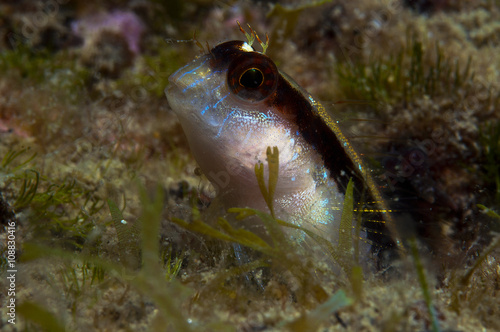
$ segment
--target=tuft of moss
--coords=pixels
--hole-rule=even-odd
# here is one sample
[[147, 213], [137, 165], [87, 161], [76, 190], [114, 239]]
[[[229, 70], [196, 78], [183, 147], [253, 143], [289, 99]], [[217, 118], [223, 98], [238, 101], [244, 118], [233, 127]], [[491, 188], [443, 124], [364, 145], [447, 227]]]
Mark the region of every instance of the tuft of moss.
[[7, 50], [0, 53], [0, 72], [5, 77], [9, 77], [14, 80], [19, 80], [27, 82], [31, 84], [43, 84], [46, 89], [48, 87], [55, 92], [62, 90], [66, 90], [66, 96], [77, 96], [88, 82], [90, 78], [90, 72], [78, 64], [73, 55], [68, 51], [62, 51], [54, 54], [46, 50], [41, 50], [37, 51], [24, 44], [20, 44], [17, 48], [11, 50]]
[[[94, 221], [93, 216], [101, 210], [104, 204], [99, 197], [94, 194], [92, 190], [86, 189], [74, 179], [68, 176], [60, 181], [48, 178], [35, 168], [29, 168], [30, 164], [35, 162], [36, 153], [29, 155], [29, 149], [25, 148], [17, 151], [10, 151], [3, 157], [0, 167], [0, 173], [3, 182], [1, 190], [5, 192], [10, 192], [14, 199], [13, 206], [17, 213], [22, 212], [36, 236], [40, 240], [44, 239], [49, 241], [55, 235], [65, 235], [58, 241], [69, 246], [82, 249], [88, 235], [94, 228]], [[75, 209], [78, 205], [81, 209]]]
[[369, 100], [391, 104], [402, 102], [406, 104], [425, 96], [431, 97], [444, 96], [458, 101], [464, 89], [468, 87], [474, 75], [471, 71], [471, 57], [463, 69], [457, 60], [446, 56], [441, 47], [436, 43], [434, 49], [425, 49], [423, 42], [416, 37], [407, 36], [407, 45], [396, 54], [391, 54], [381, 59], [370, 59], [370, 61], [353, 63], [349, 62], [340, 63], [336, 69], [342, 91], [348, 99]]

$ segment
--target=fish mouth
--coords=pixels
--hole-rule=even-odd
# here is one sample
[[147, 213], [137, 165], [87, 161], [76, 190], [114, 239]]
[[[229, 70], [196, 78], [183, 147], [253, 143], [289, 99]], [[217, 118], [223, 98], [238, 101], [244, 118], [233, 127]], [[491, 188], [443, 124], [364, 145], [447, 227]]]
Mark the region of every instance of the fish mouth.
[[204, 82], [206, 78], [210, 75], [211, 70], [209, 64], [208, 66], [209, 57], [203, 56], [176, 71], [168, 78], [169, 84], [167, 87], [166, 92], [174, 87], [184, 93], [191, 88], [193, 88], [200, 84]]
[[211, 91], [211, 83], [214, 82], [214, 72], [210, 66], [210, 61], [211, 57], [206, 55], [198, 58], [179, 69], [168, 78], [169, 83], [164, 91], [171, 109], [186, 125], [194, 121], [200, 124], [201, 120], [200, 111], [212, 102], [211, 97], [208, 93]]

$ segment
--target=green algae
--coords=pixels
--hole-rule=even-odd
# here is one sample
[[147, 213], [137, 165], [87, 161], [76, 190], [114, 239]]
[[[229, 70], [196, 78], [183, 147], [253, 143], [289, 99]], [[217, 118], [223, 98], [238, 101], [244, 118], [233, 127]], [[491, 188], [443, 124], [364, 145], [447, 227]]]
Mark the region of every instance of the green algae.
[[[26, 307], [18, 306], [19, 312], [29, 312], [23, 318], [30, 323], [27, 327], [34, 330], [40, 327], [53, 330], [62, 326], [73, 328], [77, 325], [89, 329], [98, 328], [115, 328], [124, 320], [131, 329], [136, 329], [134, 315], [119, 315], [128, 312], [120, 303], [136, 301], [147, 308], [151, 302], [145, 304], [133, 296], [137, 291], [155, 299], [154, 306], [162, 311], [155, 318], [143, 311], [139, 311], [144, 321], [141, 327], [147, 326], [152, 329], [163, 329], [175, 313], [181, 320], [176, 327], [180, 330], [187, 326], [181, 321], [193, 316], [194, 328], [204, 326], [216, 330], [220, 327], [229, 330], [250, 324], [250, 328], [270, 328], [283, 321], [279, 315], [267, 317], [263, 323], [250, 314], [244, 322], [235, 320], [240, 309], [236, 304], [240, 301], [247, 306], [249, 298], [255, 303], [255, 297], [247, 296], [236, 276], [261, 267], [276, 266], [274, 260], [258, 260], [240, 267], [225, 269], [226, 265], [202, 265], [199, 270], [192, 268], [198, 257], [195, 249], [185, 249], [185, 267], [175, 251], [164, 250], [171, 253], [167, 266], [161, 266], [162, 254], [152, 253], [160, 265], [159, 272], [148, 275], [141, 274], [137, 271], [124, 269], [121, 258], [117, 254], [120, 250], [120, 239], [105, 248], [99, 239], [104, 236], [103, 232], [113, 229], [114, 215], [105, 209], [107, 199], [116, 199], [110, 192], [97, 191], [98, 186], [93, 187], [94, 182], [83, 183], [59, 174], [59, 168], [50, 170], [50, 179], [47, 174], [48, 169], [41, 166], [40, 153], [48, 153], [59, 144], [56, 139], [45, 139], [45, 131], [32, 132], [40, 141], [40, 145], [44, 146], [43, 140], [52, 142], [49, 147], [42, 148], [34, 158], [24, 165], [22, 161], [31, 159], [32, 152], [24, 153], [1, 169], [2, 182], [8, 185], [1, 190], [7, 201], [19, 208], [20, 226], [24, 236], [41, 234], [23, 230], [23, 225], [35, 223], [52, 230], [48, 233], [39, 227], [44, 242], [59, 246], [76, 234], [80, 234], [74, 245], [68, 246], [71, 250], [30, 248], [29, 243], [22, 247], [26, 259], [37, 250], [37, 259], [25, 263], [34, 263], [50, 259], [51, 263], [58, 263], [64, 260], [69, 262], [66, 267], [53, 270], [64, 284], [63, 291], [68, 297], [54, 301], [62, 305], [58, 308], [36, 299], [33, 306], [26, 302]], [[408, 46], [400, 54], [404, 54], [401, 67], [394, 66], [391, 71], [392, 60], [398, 64], [400, 53], [396, 50], [390, 59], [368, 59], [365, 64], [356, 64], [362, 68], [347, 75], [359, 85], [345, 86], [346, 98], [378, 100], [396, 104], [403, 100], [410, 104], [426, 94], [438, 98], [450, 96], [455, 100], [460, 97], [460, 93], [473, 94], [474, 90], [468, 85], [478, 73], [477, 58], [459, 63], [449, 56], [446, 49], [420, 41], [415, 47], [408, 39]], [[378, 284], [359, 278], [359, 273], [354, 272], [348, 278], [351, 283], [365, 284], [358, 296], [353, 289], [354, 298], [364, 298], [355, 304], [354, 313], [344, 312], [340, 315], [349, 328], [363, 327], [376, 329], [383, 322], [394, 330], [408, 330], [425, 329], [425, 324], [421, 318], [418, 328], [406, 322], [408, 317], [415, 317], [420, 314], [409, 309], [419, 295], [396, 301], [396, 310], [383, 294], [398, 292], [397, 282], [387, 282], [384, 293], [375, 293]], [[74, 89], [72, 95], [84, 100], [86, 94], [78, 95], [83, 83], [88, 82], [88, 72], [72, 74], [65, 69], [77, 68], [63, 59], [68, 55], [59, 54], [51, 64], [51, 54], [22, 55], [23, 50], [18, 49], [16, 53], [3, 52], [2, 72], [17, 83], [22, 82], [35, 87], [41, 84], [49, 84], [49, 91]], [[494, 282], [498, 276], [489, 262], [495, 260], [497, 247], [494, 242], [479, 252], [477, 258], [457, 273], [457, 280], [467, 280], [452, 285], [452, 289], [439, 287], [442, 291], [454, 294], [452, 309], [460, 313], [459, 320], [470, 319], [475, 328], [488, 323], [488, 317], [475, 320], [469, 312], [481, 302], [488, 303], [492, 309], [497, 302], [491, 302], [489, 291], [497, 289]], [[145, 108], [155, 105], [153, 101], [163, 97], [163, 89], [169, 74], [183, 63], [181, 52], [175, 51], [161, 43], [157, 43], [172, 53], [165, 56], [150, 54], [138, 61], [147, 65], [124, 72], [118, 81], [119, 89], [125, 93], [124, 101], [140, 102]], [[117, 148], [108, 149], [106, 141], [97, 141], [101, 155], [96, 152], [70, 157], [64, 152], [53, 158], [64, 161], [76, 158], [88, 159], [88, 163], [92, 165], [90, 175], [96, 183], [109, 182], [108, 187], [119, 187], [122, 182], [118, 176], [129, 176], [116, 171], [117, 161], [139, 170], [137, 174], [155, 182], [159, 182], [169, 190], [170, 183], [154, 168], [153, 173], [148, 167], [152, 162], [148, 149], [129, 158]], [[320, 310], [319, 299], [327, 300], [332, 287], [340, 286], [347, 290], [346, 285], [333, 283], [329, 278], [319, 279], [328, 281], [320, 285], [328, 291], [313, 291], [318, 284], [304, 285], [304, 290], [299, 292], [299, 301], [293, 298], [297, 295], [281, 295], [277, 297], [284, 302], [275, 303], [268, 299], [259, 303], [261, 311], [276, 307], [285, 306], [286, 301], [296, 304], [303, 317], [315, 317], [313, 310]], [[478, 143], [487, 162], [481, 162], [479, 174], [485, 186], [491, 189], [492, 197], [498, 194], [495, 129], [484, 128], [485, 141]], [[166, 154], [160, 161], [165, 164], [165, 173], [177, 179], [186, 177], [185, 167], [190, 164], [182, 149], [175, 145], [179, 143], [171, 138], [171, 131], [165, 130], [160, 133], [167, 137], [168, 143], [158, 149]], [[276, 274], [285, 274], [289, 264], [304, 264], [304, 268], [312, 271], [296, 273], [303, 284], [321, 275], [321, 270], [314, 264], [306, 263], [306, 257], [298, 257], [297, 260], [287, 261]], [[442, 295], [433, 293], [433, 303], [437, 310], [446, 314], [446, 324], [458, 330], [469, 330], [455, 322], [455, 316], [448, 317], [447, 306], [441, 300]], [[127, 222], [131, 220], [130, 215], [139, 215], [133, 201], [139, 196], [133, 189], [127, 189], [127, 206], [123, 205], [120, 212]], [[184, 205], [196, 212], [192, 214], [195, 221], [200, 212], [195, 208], [196, 195], [202, 195], [202, 190], [193, 190], [194, 194], [184, 194], [191, 200], [175, 201], [179, 205]], [[226, 235], [228, 230], [233, 238], [244, 238], [254, 244], [258, 240], [250, 234], [244, 235], [222, 223], [217, 230]], [[201, 274], [200, 270], [205, 272], [202, 278], [207, 278], [206, 270], [215, 278], [209, 288], [195, 282]], [[494, 218], [492, 211], [496, 211], [498, 198], [488, 198], [483, 203], [491, 209], [487, 213]], [[89, 310], [88, 316], [83, 310], [70, 317], [64, 309], [67, 304], [73, 310], [75, 305]], [[331, 306], [329, 311], [322, 314], [322, 321], [331, 326], [332, 313], [336, 308]], [[378, 309], [384, 308], [371, 316], [364, 311], [371, 303], [379, 303]], [[26, 288], [44, 289], [39, 280], [30, 282]], [[232, 310], [224, 310], [222, 305], [216, 307], [209, 298], [216, 298]], [[318, 297], [312, 304], [304, 299], [308, 291]], [[432, 279], [434, 270], [426, 265], [421, 268]], [[403, 289], [411, 295], [412, 281], [404, 283]], [[95, 175], [101, 168], [102, 162], [107, 166], [103, 176]], [[158, 18], [156, 30], [163, 32], [164, 23]], [[158, 219], [160, 202], [156, 202], [153, 215]], [[17, 152], [9, 151], [3, 160], [10, 160]], [[99, 320], [109, 322], [99, 325], [91, 315], [101, 316]], [[118, 297], [105, 300], [117, 288]], [[290, 23], [287, 38], [292, 36], [294, 25]], [[210, 313], [196, 310], [204, 306], [210, 308]], [[50, 106], [40, 105], [47, 107], [40, 115], [49, 114]], [[117, 107], [103, 110], [107, 113], [121, 109]], [[92, 114], [83, 105], [77, 109]], [[496, 98], [493, 87], [488, 98]], [[129, 82], [119, 81], [125, 77], [133, 77]], [[117, 315], [117, 321], [106, 320], [113, 315]], [[139, 205], [153, 205], [147, 199]], [[287, 283], [288, 288], [295, 289], [295, 283]], [[275, 221], [280, 225], [286, 227], [285, 221]], [[61, 103], [58, 107], [64, 111], [66, 104]], [[405, 78], [413, 83], [405, 87]], [[54, 282], [54, 293], [58, 290], [58, 283]], [[135, 245], [135, 249], [142, 250], [142, 244]], [[180, 286], [179, 279], [190, 286]], [[153, 239], [158, 239], [158, 232], [151, 235]], [[40, 312], [44, 315], [43, 321], [38, 319]], [[126, 137], [131, 132], [123, 131], [122, 135]], [[439, 86], [438, 78], [446, 83]], [[267, 215], [268, 221], [272, 222], [272, 215]], [[419, 292], [423, 291], [422, 286], [416, 286]], [[59, 85], [63, 78], [67, 85]], [[88, 303], [88, 298], [94, 298], [94, 302]], [[109, 96], [112, 92], [106, 91], [104, 95]], [[172, 146], [179, 152], [172, 153]], [[185, 3], [185, 9], [193, 4]], [[399, 79], [402, 85], [393, 83]], [[341, 255], [332, 251], [329, 255]], [[227, 317], [219, 311], [228, 312]], [[89, 172], [85, 167], [80, 172]], [[284, 323], [289, 323], [291, 319], [285, 319]], [[262, 325], [251, 325], [255, 321]], [[496, 325], [490, 321], [488, 327]], [[75, 133], [68, 140], [74, 140]], [[60, 324], [51, 325], [54, 320]], [[127, 143], [131, 139], [119, 141]], [[255, 212], [245, 211], [248, 215]], [[307, 14], [307, 8], [301, 14]], [[471, 161], [471, 170], [475, 166]], [[106, 290], [106, 297], [101, 296]], [[109, 309], [102, 308], [101, 303]], [[44, 311], [40, 308], [51, 308]], [[47, 68], [45, 72], [39, 68]], [[85, 164], [77, 164], [77, 168]], [[453, 92], [454, 87], [460, 88]], [[161, 246], [158, 251], [163, 252]]]
[[441, 330], [439, 322], [437, 316], [436, 310], [434, 306], [427, 275], [426, 274], [426, 270], [421, 260], [420, 254], [417, 245], [416, 239], [414, 237], [409, 239], [409, 244], [412, 258], [414, 262], [415, 268], [423, 295], [424, 300], [427, 308], [428, 313], [431, 319], [432, 332], [440, 332]]
[[[18, 189], [14, 195], [13, 208], [18, 212], [26, 213], [30, 222], [30, 226], [40, 239], [49, 240], [53, 234], [64, 234], [64, 239], [60, 239], [60, 242], [77, 248], [81, 248], [87, 237], [94, 227], [92, 216], [100, 211], [103, 205], [100, 199], [93, 195], [92, 191], [84, 188], [69, 176], [61, 181], [49, 178], [40, 173], [36, 168], [36, 153], [30, 156], [23, 156], [30, 150], [26, 148], [16, 152], [11, 150], [4, 156], [1, 170], [3, 185], [2, 192]], [[76, 206], [80, 206], [80, 211], [74, 211]], [[17, 158], [25, 158], [25, 159], [16, 163]]]
[[111, 214], [118, 239], [118, 243], [120, 260], [123, 265], [131, 269], [137, 269], [140, 265], [141, 261], [140, 256], [140, 246], [139, 242], [140, 238], [140, 227], [138, 226], [139, 222], [126, 221], [122, 213], [115, 203], [111, 200], [109, 198], [107, 202]]
[[318, 330], [322, 323], [328, 319], [334, 313], [340, 310], [353, 304], [353, 301], [341, 290], [339, 290], [326, 301], [325, 302], [309, 312], [304, 314], [292, 322], [286, 324], [287, 329], [291, 331], [311, 331]]
[[[341, 289], [327, 300], [322, 286], [316, 282], [303, 258], [289, 242], [280, 226], [296, 229], [305, 233], [322, 246], [325, 251], [330, 253], [332, 259], [341, 266], [351, 282], [353, 294], [359, 302], [363, 296], [363, 279], [361, 267], [350, 259], [354, 246], [351, 234], [354, 208], [353, 203], [353, 181], [349, 182], [345, 196], [341, 225], [339, 229], [339, 243], [336, 247], [320, 236], [306, 229], [275, 218], [273, 211], [274, 190], [278, 180], [279, 158], [278, 148], [267, 148], [269, 175], [267, 186], [264, 177], [264, 167], [262, 163], [255, 165], [255, 174], [262, 194], [272, 214], [249, 208], [230, 208], [228, 212], [237, 214], [235, 219], [240, 220], [256, 215], [263, 222], [270, 237], [270, 243], [257, 235], [245, 229], [234, 229], [226, 219], [219, 218], [218, 225], [221, 229], [220, 231], [200, 220], [195, 220], [188, 222], [175, 218], [171, 220], [183, 228], [221, 240], [239, 244], [260, 252], [270, 258], [272, 266], [281, 266], [295, 275], [303, 282], [307, 281], [317, 293], [317, 300], [323, 302], [314, 309], [291, 322], [284, 322], [280, 324], [293, 331], [316, 329], [329, 318], [332, 313], [352, 304], [353, 300], [347, 297]], [[256, 260], [218, 276], [222, 280], [226, 279], [256, 268], [270, 266], [266, 261]]]
[[[54, 54], [47, 50], [41, 50], [37, 51], [26, 45], [21, 44], [12, 50], [0, 52], [0, 72], [4, 75], [13, 76], [12, 79], [30, 82], [30, 84], [43, 85], [51, 91], [57, 92], [64, 88], [67, 97], [79, 96], [85, 84], [88, 84], [90, 77], [90, 71], [79, 65], [75, 56], [67, 52], [61, 52]], [[79, 99], [70, 99], [70, 101], [76, 102]]]
[[186, 252], [176, 255], [172, 251], [172, 247], [168, 247], [162, 251], [161, 259], [164, 263], [163, 267], [165, 270], [165, 281], [171, 281], [177, 278], [182, 268], [183, 263], [186, 257]]
[[471, 71], [471, 57], [464, 66], [460, 66], [458, 60], [446, 56], [442, 48], [436, 43], [434, 47], [429, 49], [425, 47], [423, 42], [416, 37], [407, 36], [407, 46], [395, 54], [389, 54], [380, 59], [371, 59], [365, 62], [345, 62], [336, 67], [336, 71], [343, 94], [349, 99], [369, 100], [389, 104], [402, 103], [407, 104], [426, 95], [432, 98], [443, 96], [454, 99], [458, 101], [463, 90], [467, 88], [475, 76]]
[[[82, 297], [96, 296], [99, 288], [108, 283], [115, 283], [118, 275], [118, 282], [127, 284], [125, 294], [129, 287], [141, 292], [154, 301], [161, 312], [151, 321], [151, 328], [157, 328], [171, 325], [178, 331], [192, 331], [180, 310], [177, 302], [183, 299], [192, 292], [180, 285], [174, 280], [170, 279], [166, 281], [159, 261], [159, 242], [150, 240], [157, 237], [163, 208], [162, 189], [157, 190], [155, 198], [150, 199], [143, 188], [139, 188], [140, 194], [142, 198], [143, 210], [141, 217], [141, 243], [140, 248], [142, 265], [139, 270], [125, 261], [118, 263], [91, 255], [30, 243], [24, 244], [24, 253], [21, 258], [23, 262], [57, 257], [67, 262], [67, 266], [55, 273], [61, 277], [64, 295], [71, 300], [73, 311], [77, 310], [83, 300]], [[54, 323], [61, 324], [59, 320], [53, 321], [55, 315], [49, 314], [43, 319], [36, 315], [36, 310], [23, 315], [28, 321], [34, 323], [41, 327], [53, 326]], [[115, 210], [116, 206], [111, 202], [110, 208], [115, 217], [123, 217]], [[24, 302], [25, 307], [38, 307], [38, 303]], [[118, 241], [127, 241], [126, 236], [122, 235]], [[133, 245], [127, 242], [126, 245]]]
[[12, 165], [15, 160], [19, 157], [23, 155], [31, 149], [29, 147], [25, 147], [18, 150], [11, 150], [6, 153], [3, 157], [0, 166], [2, 172], [2, 176], [7, 177], [16, 173], [20, 169], [27, 166], [36, 156], [36, 152], [31, 155], [21, 162], [17, 162], [15, 166]]
[[[282, 33], [285, 38], [289, 38], [293, 33], [298, 22], [301, 14], [308, 9], [315, 8], [319, 8], [324, 5], [332, 2], [332, 0], [322, 0], [318, 1], [312, 1], [304, 2], [300, 4], [295, 4], [283, 5], [279, 3], [273, 4], [269, 10], [266, 15], [268, 18], [272, 18], [276, 20], [278, 26], [282, 27], [283, 31]], [[280, 40], [277, 35], [272, 35], [272, 40]]]

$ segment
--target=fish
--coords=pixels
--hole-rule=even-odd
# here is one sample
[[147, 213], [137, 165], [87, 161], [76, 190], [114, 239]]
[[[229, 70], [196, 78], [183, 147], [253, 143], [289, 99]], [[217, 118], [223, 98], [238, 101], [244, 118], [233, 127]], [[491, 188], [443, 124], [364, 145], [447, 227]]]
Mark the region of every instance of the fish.
[[[317, 100], [285, 73], [279, 70], [271, 58], [255, 49], [245, 41], [232, 40], [218, 44], [207, 53], [198, 57], [171, 75], [165, 91], [169, 105], [180, 121], [192, 153], [201, 170], [215, 188], [217, 197], [226, 208], [239, 207], [249, 207], [270, 212], [263, 197], [255, 175], [255, 164], [262, 163], [267, 159], [267, 147], [277, 147], [279, 152], [279, 175], [274, 197], [274, 207], [276, 218], [284, 220], [315, 233], [334, 244], [339, 242], [340, 222], [346, 189], [351, 178], [353, 182], [357, 211], [371, 211], [377, 214], [377, 218], [365, 218], [363, 224], [365, 229], [371, 228], [377, 231], [360, 234], [367, 243], [372, 243], [371, 234], [379, 234], [381, 227], [385, 228], [390, 215], [378, 188], [361, 159], [339, 127], [337, 122]], [[385, 246], [398, 246], [399, 240], [393, 227], [389, 237], [383, 241]], [[304, 241], [305, 233], [289, 232], [291, 238], [297, 241]], [[246, 227], [256, 231], [264, 226], [253, 219]]]

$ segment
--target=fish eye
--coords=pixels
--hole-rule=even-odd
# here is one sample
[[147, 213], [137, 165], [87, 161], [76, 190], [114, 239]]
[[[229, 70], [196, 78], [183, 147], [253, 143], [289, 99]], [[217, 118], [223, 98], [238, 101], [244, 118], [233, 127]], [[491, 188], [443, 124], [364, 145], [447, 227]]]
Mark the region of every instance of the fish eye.
[[264, 76], [262, 72], [257, 68], [249, 68], [241, 75], [239, 81], [240, 85], [246, 88], [253, 89], [255, 89], [261, 86], [264, 81]]
[[274, 63], [265, 55], [255, 52], [244, 52], [234, 58], [229, 66], [227, 76], [227, 83], [233, 94], [246, 101], [253, 102], [259, 102], [273, 95], [277, 87], [278, 75], [278, 71]]

